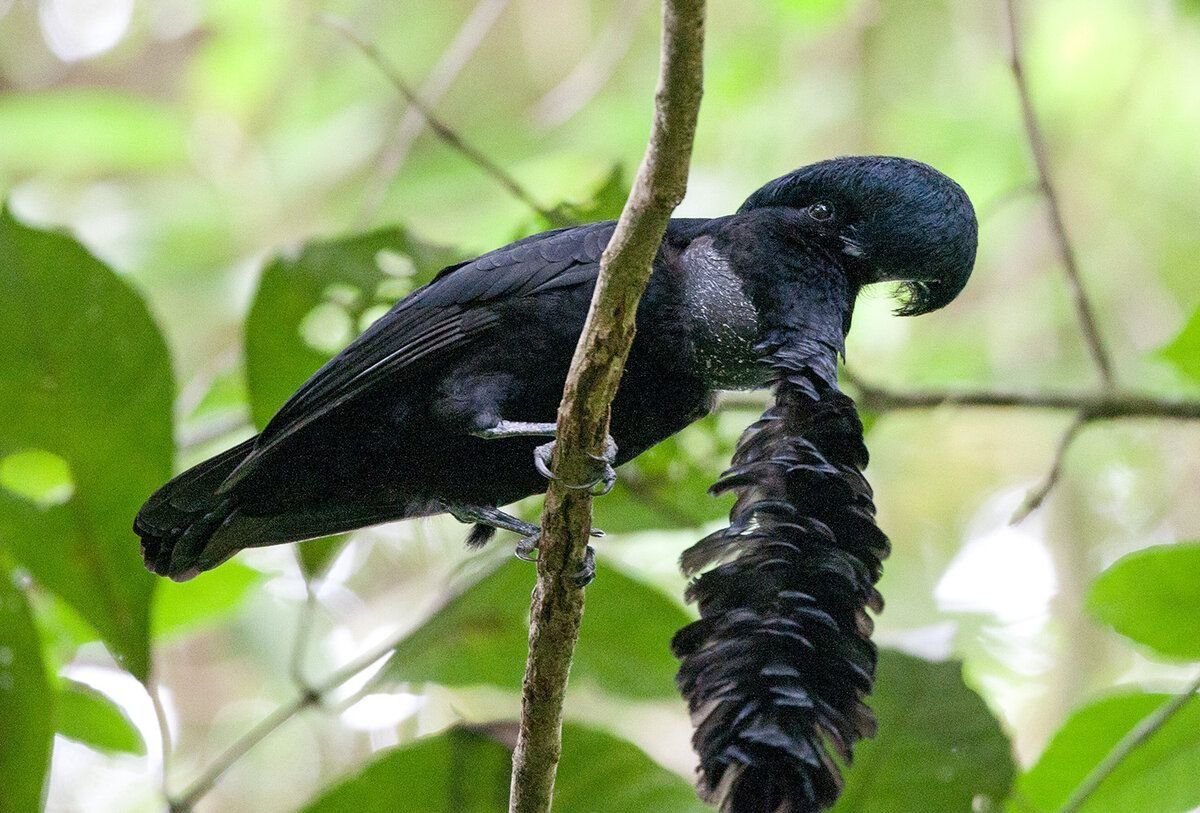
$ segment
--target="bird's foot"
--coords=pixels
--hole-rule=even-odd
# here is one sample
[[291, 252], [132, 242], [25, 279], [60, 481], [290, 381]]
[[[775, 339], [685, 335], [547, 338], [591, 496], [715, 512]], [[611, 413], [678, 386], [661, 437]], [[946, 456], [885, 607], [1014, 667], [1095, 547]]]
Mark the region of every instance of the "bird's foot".
[[584, 557], [579, 569], [572, 578], [573, 583], [578, 587], [583, 588], [590, 584], [594, 579], [596, 574], [595, 557], [595, 552], [593, 546], [586, 545]]
[[[617, 446], [610, 434], [606, 436], [603, 453], [598, 456], [589, 454], [589, 478], [586, 482], [579, 484], [562, 483], [564, 487], [574, 490], [589, 490], [593, 496], [603, 496], [611, 491], [618, 479], [613, 465], [617, 454]], [[553, 440], [535, 448], [534, 455], [535, 467], [546, 478], [552, 480], [558, 479], [551, 470], [551, 461], [556, 441]]]
[[[590, 545], [586, 545], [584, 557], [577, 572], [572, 577], [572, 582], [580, 588], [585, 587], [594, 580], [596, 572], [594, 548]], [[528, 537], [524, 537], [519, 541], [514, 550], [514, 555], [524, 561], [537, 562], [538, 546], [540, 539], [540, 530], [539, 533]], [[603, 536], [603, 531], [593, 530], [591, 536]]]
[[541, 533], [540, 528], [534, 534], [527, 536], [523, 536], [518, 542], [514, 550], [514, 555], [519, 559], [529, 562], [536, 562], [538, 557], [538, 544], [540, 540]]
[[[480, 547], [492, 538], [496, 530], [508, 530], [518, 534], [520, 538], [514, 551], [516, 557], [525, 561], [536, 561], [541, 532], [540, 527], [510, 515], [492, 506], [471, 506], [443, 503], [444, 509], [461, 522], [473, 525], [466, 542], [469, 547]], [[590, 559], [585, 557], [584, 565], [580, 570], [581, 575], [591, 571], [587, 581], [594, 577], [594, 564], [589, 565]], [[599, 538], [605, 535], [602, 529], [590, 529], [590, 537]]]

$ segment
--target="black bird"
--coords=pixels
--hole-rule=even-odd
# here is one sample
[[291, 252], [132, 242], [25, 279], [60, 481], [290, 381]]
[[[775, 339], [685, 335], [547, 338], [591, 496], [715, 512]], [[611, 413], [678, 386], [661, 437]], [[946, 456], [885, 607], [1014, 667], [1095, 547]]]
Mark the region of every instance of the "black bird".
[[[482, 545], [499, 527], [522, 535], [526, 552], [536, 538], [536, 527], [501, 512], [498, 507], [545, 490], [543, 462], [570, 360], [588, 310], [603, 251], [615, 228], [612, 221], [544, 232], [443, 270], [433, 281], [400, 301], [299, 389], [258, 435], [172, 479], [149, 498], [134, 521], [148, 568], [180, 581], [217, 566], [243, 548], [309, 539], [399, 519], [447, 513], [475, 526], [468, 542]], [[923, 163], [892, 157], [846, 157], [806, 166], [759, 188], [733, 216], [671, 220], [637, 314], [637, 333], [612, 411], [611, 431], [617, 447], [596, 478], [603, 487], [612, 483], [611, 465], [621, 465], [709, 412], [715, 390], [765, 387], [773, 377], [761, 340], [786, 334], [793, 352], [813, 355], [831, 381], [857, 292], [866, 284], [899, 280], [905, 295], [899, 314], [920, 314], [948, 304], [965, 285], [975, 259], [976, 223], [970, 200], [956, 183]]]

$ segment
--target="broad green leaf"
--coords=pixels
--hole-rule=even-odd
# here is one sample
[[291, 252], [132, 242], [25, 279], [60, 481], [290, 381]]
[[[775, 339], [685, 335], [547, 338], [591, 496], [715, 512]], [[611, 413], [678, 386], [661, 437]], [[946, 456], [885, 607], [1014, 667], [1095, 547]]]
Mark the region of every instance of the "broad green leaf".
[[54, 694], [45, 668], [39, 637], [29, 605], [23, 592], [13, 581], [13, 575], [0, 556], [0, 813], [22, 813], [41, 810], [53, 741]]
[[74, 89], [32, 94], [0, 94], [0, 172], [57, 172], [61, 173], [104, 172], [156, 169], [186, 159], [186, 133], [182, 118], [169, 109], [142, 98], [111, 90]]
[[1200, 381], [1200, 308], [1193, 313], [1177, 336], [1166, 346], [1160, 351], [1161, 355], [1170, 362], [1182, 373], [1194, 380]]
[[[398, 646], [390, 673], [394, 679], [411, 682], [427, 681], [453, 686], [488, 684], [515, 689], [520, 688], [528, 642], [529, 599], [535, 578], [535, 568], [515, 560], [505, 564], [454, 599]], [[602, 564], [593, 583], [588, 589], [584, 619], [572, 670], [572, 680], [592, 683], [613, 694], [643, 698], [670, 697], [675, 695], [674, 676], [678, 666], [668, 647], [672, 635], [690, 620], [681, 607], [662, 593]]]
[[84, 684], [69, 680], [64, 680], [58, 694], [56, 714], [58, 732], [64, 736], [105, 752], [143, 755], [147, 752], [140, 734], [122, 710], [103, 694]]
[[[455, 729], [388, 752], [305, 808], [304, 813], [338, 813], [351, 810], [366, 813], [395, 811], [401, 799], [405, 813], [476, 813], [492, 813], [506, 809], [510, 786], [511, 756], [507, 748], [483, 733], [465, 729]], [[563, 727], [563, 752], [555, 783], [553, 810], [557, 813], [626, 813], [630, 811], [654, 811], [658, 813], [701, 813], [705, 810], [686, 781], [655, 764], [635, 746], [605, 733], [569, 723]]]
[[703, 813], [710, 808], [699, 801], [692, 785], [677, 775], [659, 766], [637, 747], [608, 733], [579, 725], [567, 724], [563, 726], [562, 755], [555, 784], [553, 810], [557, 813], [625, 813], [629, 811], [654, 811], [658, 813]]
[[344, 239], [307, 244], [295, 257], [278, 257], [266, 267], [246, 323], [246, 374], [253, 419], [260, 429], [301, 384], [346, 344], [400, 298], [429, 280], [438, 270], [457, 259], [448, 251], [421, 243], [396, 226]]
[[997, 804], [1006, 797], [1015, 771], [1010, 741], [982, 699], [963, 682], [960, 664], [953, 662], [932, 662], [887, 650], [881, 652], [875, 691], [869, 701], [880, 723], [877, 737], [859, 743], [846, 778], [846, 788], [834, 810], [840, 813], [894, 813], [898, 811], [921, 811], [925, 813], [964, 813], [988, 798]]
[[1097, 618], [1113, 627], [1116, 631], [1169, 657], [1200, 660], [1200, 541], [1151, 547], [1125, 556], [1095, 579], [1088, 597], [1088, 607]]
[[410, 745], [390, 751], [373, 761], [358, 774], [335, 786], [305, 808], [303, 813], [392, 813], [401, 809], [406, 813], [493, 813], [507, 809], [512, 758], [507, 748], [484, 735], [463, 729], [454, 729], [438, 736], [424, 738]]
[[[1169, 695], [1134, 692], [1101, 699], [1075, 712], [1055, 735], [1037, 763], [1017, 781], [1011, 810], [1015, 813], [1051, 813], [1058, 810], [1097, 765], [1132, 728], [1170, 699]], [[1080, 809], [1080, 813], [1110, 813], [1114, 811], [1152, 811], [1156, 813], [1183, 813], [1200, 806], [1200, 703], [1194, 698], [1159, 730], [1126, 757]]]
[[198, 578], [182, 583], [163, 580], [158, 586], [153, 612], [152, 630], [156, 639], [173, 637], [213, 622], [234, 611], [263, 577], [261, 573], [236, 561], [230, 561]]
[[[141, 680], [148, 674], [150, 601], [155, 580], [142, 564], [131, 521], [143, 500], [171, 475], [173, 382], [167, 350], [140, 296], [68, 235], [28, 229], [5, 212], [0, 213], [0, 376], [5, 382], [0, 392], [0, 454], [6, 477], [37, 477], [39, 492], [55, 499], [31, 499], [29, 490], [0, 487], [0, 541], [43, 586], [59, 595], [94, 627], [122, 665]], [[46, 490], [49, 474], [62, 488]]]

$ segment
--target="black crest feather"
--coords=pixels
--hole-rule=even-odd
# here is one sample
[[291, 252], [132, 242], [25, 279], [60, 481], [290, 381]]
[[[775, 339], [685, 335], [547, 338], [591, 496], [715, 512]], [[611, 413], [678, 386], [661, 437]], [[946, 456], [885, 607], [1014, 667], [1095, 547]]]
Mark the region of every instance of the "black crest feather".
[[684, 553], [681, 566], [689, 576], [711, 567], [691, 583], [687, 598], [697, 603], [701, 618], [677, 633], [672, 646], [682, 664], [676, 681], [689, 704], [695, 728], [693, 741], [700, 758], [700, 794], [726, 813], [811, 813], [834, 804], [843, 786], [839, 764], [850, 762], [853, 743], [874, 733], [875, 721], [864, 700], [872, 688], [877, 652], [870, 639], [873, 623], [866, 609], [881, 611], [883, 602], [875, 587], [890, 544], [875, 523], [871, 488], [861, 472], [867, 462], [862, 426], [852, 400], [837, 390], [828, 353], [788, 350], [783, 342], [761, 348], [775, 370], [774, 403], [741, 437], [730, 468], [713, 487], [714, 492], [733, 491], [737, 496], [728, 527], [710, 535]]

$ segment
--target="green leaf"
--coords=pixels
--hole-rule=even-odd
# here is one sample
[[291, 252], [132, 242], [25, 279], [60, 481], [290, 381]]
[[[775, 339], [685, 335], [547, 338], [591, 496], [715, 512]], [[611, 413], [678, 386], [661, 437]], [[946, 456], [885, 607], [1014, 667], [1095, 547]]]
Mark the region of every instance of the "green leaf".
[[140, 734], [122, 710], [103, 694], [84, 684], [69, 680], [64, 680], [58, 695], [58, 704], [56, 709], [58, 732], [64, 736], [108, 753], [125, 753], [141, 756], [147, 752]]
[[702, 813], [710, 809], [698, 800], [694, 789], [687, 781], [658, 765], [637, 747], [608, 733], [578, 725], [566, 724], [563, 728], [563, 750], [555, 784], [553, 810], [557, 813], [625, 813], [629, 811], [654, 811], [658, 813]]
[[[392, 813], [400, 800], [406, 813], [492, 813], [506, 809], [510, 787], [511, 755], [507, 748], [481, 731], [454, 729], [381, 755], [355, 776], [339, 784], [304, 809], [304, 813], [340, 813], [344, 811]], [[563, 752], [555, 783], [553, 810], [557, 813], [626, 813], [630, 811], [654, 811], [658, 813], [701, 813], [705, 810], [686, 781], [657, 765], [635, 746], [605, 733], [569, 723], [563, 727]]]
[[1116, 631], [1169, 657], [1200, 660], [1200, 541], [1151, 547], [1125, 556], [1110, 567], [1095, 580], [1088, 597], [1088, 609], [1100, 620], [1112, 626]]
[[187, 154], [185, 129], [182, 119], [171, 110], [135, 96], [111, 90], [74, 89], [32, 94], [4, 94], [0, 101], [0, 172], [57, 172], [61, 173], [114, 172], [155, 169], [184, 160]]
[[304, 809], [304, 813], [375, 813], [391, 813], [401, 809], [408, 813], [493, 813], [507, 809], [512, 756], [503, 745], [478, 733], [463, 729], [455, 729], [440, 735], [422, 739], [410, 745], [390, 751], [372, 762], [358, 774], [335, 786]]
[[1009, 740], [983, 700], [963, 682], [960, 663], [932, 662], [887, 650], [881, 652], [875, 691], [869, 701], [880, 723], [877, 736], [856, 746], [854, 762], [847, 774], [845, 792], [834, 809], [839, 813], [893, 813], [901, 811], [960, 813], [974, 809], [978, 799], [1004, 800], [1016, 772]]
[[[630, 192], [630, 185], [620, 164], [616, 164], [585, 202], [566, 202], [559, 204], [558, 213], [576, 223], [585, 223], [618, 219]], [[546, 222], [540, 224], [545, 228], [550, 228], [558, 224]]]
[[27, 599], [0, 557], [0, 813], [19, 813], [41, 810], [53, 740], [54, 695], [44, 664], [40, 640]]
[[[1200, 806], [1200, 703], [1193, 699], [1160, 729], [1125, 758], [1080, 809], [1080, 813], [1106, 813], [1110, 811], [1152, 811], [1156, 813], [1183, 813]], [[1091, 772], [1132, 728], [1170, 699], [1169, 695], [1134, 692], [1098, 700], [1075, 712], [1056, 734], [1036, 764], [1018, 780], [1013, 797], [1021, 802], [1012, 806], [1013, 811], [1057, 811]]]
[[[529, 599], [535, 577], [534, 567], [512, 560], [455, 598], [398, 646], [390, 674], [396, 681], [432, 682], [453, 686], [489, 684], [519, 690], [528, 646]], [[669, 649], [670, 637], [690, 620], [681, 607], [662, 593], [602, 564], [588, 592], [586, 611], [572, 669], [572, 680], [592, 683], [613, 694], [643, 698], [674, 697], [677, 664]]]
[[261, 428], [296, 389], [358, 333], [404, 295], [430, 280], [437, 271], [457, 258], [450, 251], [421, 243], [397, 226], [339, 240], [309, 243], [294, 257], [278, 257], [265, 269], [245, 326], [247, 378], [253, 420]]
[[263, 574], [236, 561], [230, 561], [198, 578], [182, 583], [164, 581], [160, 583], [154, 606], [152, 630], [156, 639], [173, 637], [217, 621], [236, 609], [256, 584], [262, 581]]
[[1160, 354], [1183, 374], [1196, 381], [1200, 381], [1200, 308], [1191, 315], [1191, 316], [1175, 339], [1161, 350]]
[[[142, 501], [171, 475], [173, 382], [167, 349], [141, 298], [110, 270], [67, 235], [25, 228], [6, 211], [0, 214], [0, 406], [0, 459], [4, 459], [4, 478], [37, 476], [31, 490], [0, 486], [0, 541], [41, 585], [59, 595], [96, 629], [117, 659], [134, 675], [144, 680], [149, 670], [149, 620], [154, 578], [143, 566], [130, 524]], [[54, 499], [31, 498], [32, 491]]]
[[295, 548], [298, 562], [302, 572], [306, 578], [311, 579], [321, 575], [337, 555], [341, 551], [348, 539], [348, 535], [343, 534], [299, 542]]

